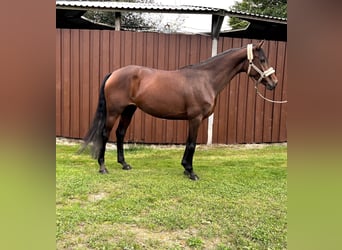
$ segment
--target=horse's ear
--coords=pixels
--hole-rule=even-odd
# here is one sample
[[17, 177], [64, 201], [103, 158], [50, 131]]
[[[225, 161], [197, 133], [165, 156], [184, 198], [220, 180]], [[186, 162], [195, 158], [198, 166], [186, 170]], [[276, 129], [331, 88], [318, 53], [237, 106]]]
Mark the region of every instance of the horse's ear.
[[260, 41], [258, 45], [255, 47], [258, 49], [260, 49], [263, 44], [265, 40], [261, 40], [263, 41]]

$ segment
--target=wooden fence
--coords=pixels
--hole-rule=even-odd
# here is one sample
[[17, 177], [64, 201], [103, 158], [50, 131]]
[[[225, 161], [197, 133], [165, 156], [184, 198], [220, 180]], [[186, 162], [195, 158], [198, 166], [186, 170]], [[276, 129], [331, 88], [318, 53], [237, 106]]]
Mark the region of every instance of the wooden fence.
[[[196, 35], [168, 34], [97, 30], [80, 30], [56, 29], [56, 136], [82, 139], [88, 129], [96, 109], [100, 84], [105, 74], [119, 68], [130, 64], [134, 64], [168, 70], [173, 70], [186, 65], [200, 62], [211, 56], [211, 38], [207, 36]], [[269, 103], [256, 96], [253, 81], [248, 79], [245, 73], [241, 73], [233, 79], [229, 85], [222, 91], [218, 98], [214, 114], [213, 143], [233, 144], [240, 143], [257, 143], [282, 142], [287, 141], [286, 119], [287, 115], [287, 104], [275, 104]], [[137, 110], [125, 138], [125, 142], [176, 144], [185, 142], [187, 135], [187, 122], [165, 120], [156, 118]], [[275, 68], [279, 83], [275, 91], [266, 91], [264, 87], [259, 87], [260, 91], [268, 98], [281, 99], [287, 99], [287, 67], [286, 63], [287, 51], [287, 46], [286, 42], [270, 41], [265, 41], [263, 47], [268, 58], [270, 66]], [[256, 44], [256, 40], [233, 38], [220, 38], [218, 44], [218, 53], [233, 47], [240, 47], [252, 42]], [[204, 120], [199, 130], [198, 143], [207, 143], [207, 120]], [[115, 127], [109, 140], [115, 141]]]

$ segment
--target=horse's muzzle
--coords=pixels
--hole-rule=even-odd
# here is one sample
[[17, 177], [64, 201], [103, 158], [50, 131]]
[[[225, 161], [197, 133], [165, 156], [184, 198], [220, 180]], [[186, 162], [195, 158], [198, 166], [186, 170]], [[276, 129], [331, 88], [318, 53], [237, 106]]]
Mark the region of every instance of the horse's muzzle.
[[272, 84], [266, 84], [266, 88], [269, 90], [274, 90], [278, 83], [279, 82], [275, 82], [271, 85]]
[[269, 90], [274, 90], [278, 83], [278, 80], [274, 73], [271, 75], [270, 76], [267, 81], [266, 88]]

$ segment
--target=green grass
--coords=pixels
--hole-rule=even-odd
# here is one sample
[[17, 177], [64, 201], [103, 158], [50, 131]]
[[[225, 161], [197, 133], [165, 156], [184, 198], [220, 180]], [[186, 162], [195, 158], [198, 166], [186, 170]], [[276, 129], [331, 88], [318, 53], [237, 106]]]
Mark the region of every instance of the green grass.
[[183, 169], [180, 163], [183, 152], [183, 147], [158, 148], [146, 146], [131, 146], [126, 152], [126, 159], [134, 168], [130, 171], [123, 171], [116, 161], [116, 150], [107, 150], [106, 161], [109, 175], [99, 175], [97, 162], [87, 154], [77, 155], [76, 152], [79, 146], [56, 145], [56, 181], [57, 249], [229, 249], [287, 249], [287, 145], [270, 145], [260, 148], [249, 148], [241, 146], [199, 146], [196, 150], [194, 161], [194, 169], [201, 180], [194, 182], [183, 175]]

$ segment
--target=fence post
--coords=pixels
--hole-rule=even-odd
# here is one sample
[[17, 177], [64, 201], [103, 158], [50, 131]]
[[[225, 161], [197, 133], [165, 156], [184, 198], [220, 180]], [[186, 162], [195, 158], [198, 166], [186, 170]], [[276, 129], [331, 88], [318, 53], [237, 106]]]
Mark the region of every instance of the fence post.
[[[210, 115], [208, 119], [208, 123], [207, 138], [207, 145], [211, 145], [212, 144], [213, 130], [214, 113]], [[215, 36], [212, 41], [212, 53], [211, 55], [212, 57], [217, 55], [217, 48], [218, 40]]]

